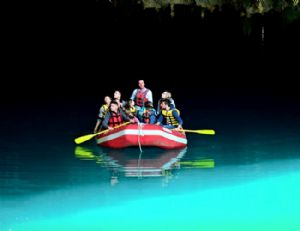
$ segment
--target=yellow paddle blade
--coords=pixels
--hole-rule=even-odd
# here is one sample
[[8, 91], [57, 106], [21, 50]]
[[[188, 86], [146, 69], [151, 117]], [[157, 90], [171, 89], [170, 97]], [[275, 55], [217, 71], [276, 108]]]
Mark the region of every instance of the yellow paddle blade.
[[89, 140], [98, 135], [98, 133], [94, 133], [96, 134], [90, 134], [79, 137], [74, 140], [76, 144], [80, 144], [84, 142]]
[[[107, 132], [110, 129], [105, 129], [107, 130], [104, 130], [100, 132], [92, 134], [85, 135], [77, 138], [75, 140], [74, 138], [74, 142], [77, 144], [80, 144], [91, 139], [96, 136], [103, 133]], [[118, 128], [128, 124], [131, 122], [126, 122], [118, 126], [117, 126], [113, 128]]]
[[215, 135], [215, 131], [210, 129], [198, 130], [189, 130], [183, 129], [179, 131], [188, 132], [200, 134], [211, 135]]

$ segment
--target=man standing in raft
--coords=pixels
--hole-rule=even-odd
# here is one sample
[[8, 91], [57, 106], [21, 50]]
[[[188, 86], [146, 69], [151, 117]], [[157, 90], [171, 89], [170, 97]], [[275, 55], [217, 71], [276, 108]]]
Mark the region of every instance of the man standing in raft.
[[145, 106], [144, 108], [146, 102], [150, 102], [153, 103], [153, 99], [152, 92], [151, 90], [146, 88], [145, 85], [144, 80], [140, 80], [138, 81], [139, 89], [134, 90], [130, 98], [130, 99], [134, 100], [136, 109], [137, 111], [137, 116], [140, 121], [142, 121], [143, 117], [142, 117], [145, 110]]
[[149, 101], [152, 103], [153, 103], [152, 91], [149, 89], [145, 87], [145, 85], [144, 80], [140, 80], [138, 81], [139, 89], [134, 90], [131, 97], [129, 98], [135, 101], [135, 106], [139, 108], [136, 109], [139, 110], [140, 108], [144, 107], [144, 104]]

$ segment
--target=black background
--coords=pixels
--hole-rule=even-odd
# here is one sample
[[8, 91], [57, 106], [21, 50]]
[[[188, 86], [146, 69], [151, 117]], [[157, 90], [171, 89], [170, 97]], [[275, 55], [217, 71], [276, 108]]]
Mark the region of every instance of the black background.
[[[116, 9], [108, 2], [102, 1], [87, 3], [40, 3], [37, 8], [31, 9], [29, 5], [12, 7], [12, 13], [7, 19], [7, 31], [4, 46], [4, 74], [2, 80], [1, 101], [8, 104], [18, 102], [23, 103], [89, 99], [93, 98], [102, 99], [104, 95], [112, 95], [115, 89], [119, 89], [126, 100], [137, 85], [137, 79], [145, 79], [147, 87], [151, 88], [156, 99], [164, 89], [171, 90], [176, 98], [189, 98], [195, 101], [204, 97], [210, 99], [260, 102], [264, 100], [274, 99], [276, 103], [294, 105], [298, 103], [299, 91], [296, 82], [299, 75], [298, 65], [299, 43], [299, 20], [289, 24], [284, 23], [279, 13], [271, 12], [263, 16], [255, 15], [250, 19], [252, 26], [251, 34], [246, 36], [242, 28], [242, 21], [238, 13], [229, 8], [219, 13], [208, 13], [203, 20], [198, 12], [193, 12], [187, 7], [176, 8], [176, 17], [170, 18], [168, 9], [159, 13], [152, 10], [144, 10], [139, 7], [123, 6]], [[265, 26], [265, 39], [261, 40], [261, 24]]]

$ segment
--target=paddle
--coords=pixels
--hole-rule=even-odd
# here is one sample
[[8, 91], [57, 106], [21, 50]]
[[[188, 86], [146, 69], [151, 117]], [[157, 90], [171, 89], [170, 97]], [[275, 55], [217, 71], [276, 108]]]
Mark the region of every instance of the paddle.
[[210, 129], [209, 131], [209, 129], [201, 130], [190, 130], [182, 129], [178, 131], [187, 132], [200, 134], [211, 135], [215, 135], [215, 131]]
[[[73, 141], [77, 144], [80, 144], [84, 142], [89, 140], [98, 135], [106, 132], [110, 130], [109, 129], [105, 129], [107, 130], [104, 130], [100, 132], [92, 134], [85, 135], [77, 138]], [[126, 125], [130, 123], [131, 122], [126, 122], [122, 124], [121, 124], [118, 126], [117, 126], [113, 128], [118, 128]]]

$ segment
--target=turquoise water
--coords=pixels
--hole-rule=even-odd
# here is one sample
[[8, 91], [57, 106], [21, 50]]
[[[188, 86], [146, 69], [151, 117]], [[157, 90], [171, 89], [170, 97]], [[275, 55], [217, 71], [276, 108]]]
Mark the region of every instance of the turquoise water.
[[[225, 123], [225, 115], [222, 121], [217, 121], [217, 116], [203, 120], [215, 124], [214, 130], [218, 133], [214, 136], [188, 134], [188, 149], [167, 151], [154, 148], [142, 148], [143, 153], [137, 148], [130, 148], [122, 150], [113, 150], [96, 147], [94, 140], [76, 147], [73, 140], [87, 124], [77, 125], [79, 119], [86, 120], [81, 115], [74, 118], [71, 114], [66, 114], [65, 122], [60, 124], [50, 123], [45, 125], [45, 118], [39, 116], [36, 120], [21, 124], [18, 136], [7, 136], [1, 141], [0, 178], [0, 231], [77, 230], [204, 230], [299, 230], [300, 226], [300, 186], [300, 137], [298, 133], [297, 116], [279, 117], [268, 121], [261, 117], [243, 117], [242, 121], [254, 120], [250, 123]], [[3, 118], [1, 124], [6, 134], [13, 134], [10, 130], [13, 121]]]

